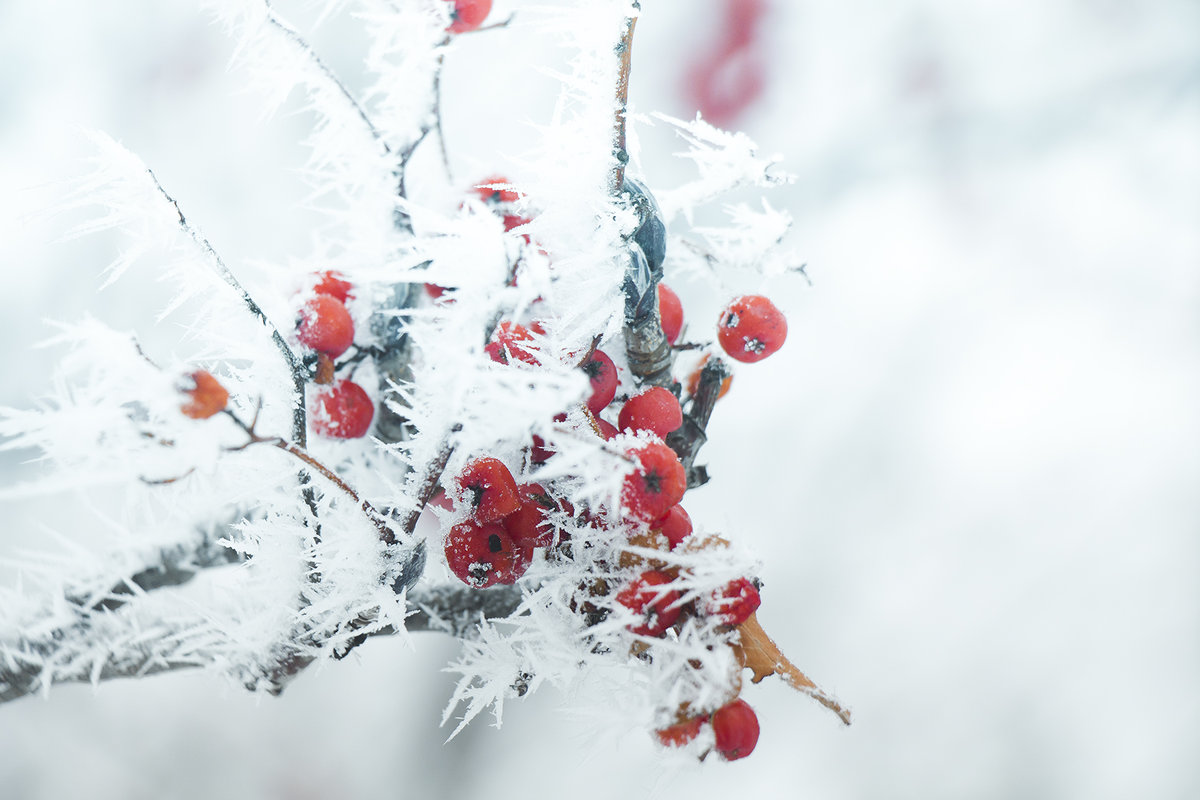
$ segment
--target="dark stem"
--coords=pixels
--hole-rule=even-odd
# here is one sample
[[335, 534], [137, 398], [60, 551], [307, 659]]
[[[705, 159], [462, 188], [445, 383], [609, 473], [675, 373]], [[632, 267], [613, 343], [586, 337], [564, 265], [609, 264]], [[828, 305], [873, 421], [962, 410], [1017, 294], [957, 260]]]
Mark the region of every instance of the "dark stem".
[[666, 443], [674, 449], [686, 470], [689, 490], [707, 482], [708, 476], [705, 467], [695, 465], [696, 455], [707, 439], [706, 428], [720, 393], [723, 381], [730, 375], [729, 368], [723, 359], [713, 357], [707, 361], [701, 371], [689, 410], [684, 414], [683, 425], [667, 436]]

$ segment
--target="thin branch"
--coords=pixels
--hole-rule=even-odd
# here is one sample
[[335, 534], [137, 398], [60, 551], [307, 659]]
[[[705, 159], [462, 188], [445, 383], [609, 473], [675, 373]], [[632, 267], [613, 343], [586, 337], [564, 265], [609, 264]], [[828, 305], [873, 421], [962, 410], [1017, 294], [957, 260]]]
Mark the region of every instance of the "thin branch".
[[300, 34], [277, 17], [269, 0], [263, 0], [263, 5], [267, 12], [266, 22], [277, 30], [307, 58], [325, 80], [329, 83], [361, 120], [364, 126], [386, 155], [391, 152], [382, 133], [370, 119], [365, 110], [331, 69], [327, 67], [314, 50]]
[[[609, 191], [614, 197], [618, 196], [623, 187], [625, 170], [629, 157], [626, 147], [626, 130], [629, 80], [633, 39], [637, 18], [632, 16], [625, 19], [625, 29], [621, 39], [616, 48], [620, 63], [616, 91], [616, 109], [614, 117], [613, 154], [615, 161], [609, 183]], [[635, 2], [633, 7], [640, 10], [640, 4]]]
[[209, 263], [226, 284], [235, 290], [248, 310], [267, 328], [273, 342], [291, 371], [294, 391], [292, 423], [292, 439], [302, 445], [306, 444], [307, 437], [305, 401], [305, 386], [309, 373], [302, 361], [287, 343], [283, 336], [217, 253], [208, 240], [195, 228], [188, 221], [177, 201], [167, 192], [151, 169], [147, 167], [146, 171], [156, 190], [175, 211], [179, 227], [208, 258]]

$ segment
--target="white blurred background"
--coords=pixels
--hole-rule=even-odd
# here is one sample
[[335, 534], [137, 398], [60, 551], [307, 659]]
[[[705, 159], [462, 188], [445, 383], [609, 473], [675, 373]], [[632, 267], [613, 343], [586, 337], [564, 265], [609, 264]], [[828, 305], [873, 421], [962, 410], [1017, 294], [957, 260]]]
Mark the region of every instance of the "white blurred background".
[[[769, 0], [761, 36], [765, 92], [734, 121], [799, 177], [769, 199], [792, 213], [813, 286], [798, 278], [767, 286], [789, 312], [790, 342], [775, 358], [740, 370], [709, 431], [710, 484], [687, 499], [693, 517], [744, 542], [764, 559], [764, 624], [799, 665], [855, 709], [849, 730], [818, 706], [770, 680], [746, 692], [763, 725], [758, 751], [741, 763], [667, 768], [644, 732], [580, 717], [553, 687], [507, 708], [501, 731], [479, 722], [447, 746], [438, 720], [453, 683], [440, 669], [458, 653], [455, 643], [432, 635], [367, 644], [354, 659], [305, 674], [281, 698], [257, 697], [210, 675], [177, 675], [91, 687], [68, 686], [0, 708], [0, 797], [7, 799], [508, 797], [1191, 798], [1200, 796], [1200, 8], [1193, 0], [918, 1]], [[140, 280], [95, 293], [118, 240], [106, 235], [60, 242], [64, 220], [25, 216], [62, 196], [59, 182], [85, 172], [89, 148], [77, 129], [104, 129], [148, 162], [232, 265], [304, 255], [313, 215], [304, 209], [302, 137], [311, 121], [297, 99], [269, 121], [228, 64], [233, 44], [190, 2], [0, 0], [0, 345], [5, 356], [0, 405], [27, 407], [46, 389], [56, 351], [32, 347], [53, 332], [42, 320], [91, 313], [117, 326], [149, 331], [167, 287]], [[518, 11], [512, 29], [465, 38], [447, 59], [445, 127], [460, 175], [512, 173], [551, 108], [556, 84], [537, 69], [560, 68], [566, 54], [522, 26], [519, 0], [496, 0], [495, 18]], [[718, 39], [725, 0], [646, 0], [634, 50], [633, 105], [689, 118], [697, 110], [684, 86], [690, 66]], [[57, 546], [50, 530], [86, 539], [90, 517], [71, 496], [4, 503], [0, 557]], [[321, 54], [353, 84], [363, 37], [352, 22], [332, 21], [312, 37]], [[666, 132], [642, 130], [642, 166], [654, 186], [681, 179]], [[703, 282], [676, 284], [697, 328], [720, 302]], [[23, 479], [30, 453], [0, 453], [0, 486]], [[301, 3], [279, 1], [279, 11], [302, 26], [314, 17]]]

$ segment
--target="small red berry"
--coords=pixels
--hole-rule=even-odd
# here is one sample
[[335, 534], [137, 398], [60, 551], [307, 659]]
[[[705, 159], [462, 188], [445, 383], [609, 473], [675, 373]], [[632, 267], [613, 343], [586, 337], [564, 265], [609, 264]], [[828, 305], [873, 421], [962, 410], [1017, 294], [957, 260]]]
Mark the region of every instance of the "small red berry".
[[354, 323], [344, 304], [336, 298], [326, 295], [318, 294], [307, 301], [299, 312], [297, 327], [297, 338], [305, 346], [334, 358], [338, 357], [350, 347], [354, 338]]
[[624, 478], [622, 493], [622, 506], [629, 514], [638, 519], [648, 521], [662, 517], [671, 507], [679, 503], [687, 487], [686, 471], [674, 451], [662, 442], [649, 442], [629, 452], [639, 461], [638, 468]]
[[706, 717], [696, 717], [656, 731], [656, 735], [661, 745], [669, 747], [681, 747], [692, 741], [700, 732]]
[[333, 297], [343, 304], [347, 302], [353, 291], [353, 284], [343, 278], [342, 273], [335, 271], [326, 271], [318, 274], [320, 279], [312, 288], [315, 294]]
[[553, 544], [555, 530], [553, 525], [547, 517], [549, 512], [561, 510], [559, 503], [549, 494], [541, 484], [523, 484], [517, 489], [521, 502], [517, 510], [503, 518], [503, 525], [508, 533], [519, 546], [532, 547], [546, 547]]
[[531, 218], [513, 214], [505, 214], [503, 217], [503, 224], [505, 232], [509, 232], [516, 228], [527, 224], [531, 222]]
[[311, 416], [314, 430], [321, 435], [332, 438], [348, 439], [362, 437], [369, 431], [374, 413], [373, 403], [366, 391], [359, 385], [349, 380], [343, 380], [316, 395], [314, 404], [316, 413]]
[[678, 590], [661, 588], [673, 583], [673, 576], [657, 570], [647, 570], [616, 595], [616, 601], [642, 617], [642, 623], [630, 626], [633, 633], [645, 636], [660, 636], [678, 620], [682, 610], [678, 603], [680, 596]]
[[754, 583], [746, 578], [742, 577], [732, 581], [711, 596], [706, 606], [706, 612], [717, 619], [721, 625], [736, 626], [742, 623], [761, 606], [760, 594]]
[[455, 481], [459, 495], [467, 498], [476, 521], [489, 522], [497, 521], [517, 510], [521, 502], [514, 479], [506, 466], [495, 457], [480, 457], [469, 462]]
[[[510, 188], [498, 188], [511, 184], [507, 177], [495, 175], [482, 181], [474, 187], [474, 191], [484, 203], [495, 204], [506, 204], [513, 203], [523, 197], [522, 193]], [[486, 4], [490, 7], [490, 1]]]
[[186, 416], [193, 419], [206, 419], [222, 411], [227, 405], [229, 393], [209, 372], [199, 369], [183, 380], [180, 390], [188, 399], [182, 405], [180, 410]]
[[607, 441], [618, 435], [620, 432], [616, 426], [609, 422], [597, 416], [596, 421], [602, 437]]
[[602, 351], [597, 349], [589, 360], [583, 363], [581, 367], [588, 377], [592, 388], [592, 392], [587, 401], [587, 405], [592, 414], [597, 414], [611, 403], [616, 393], [618, 382], [616, 367], [611, 358]]
[[618, 426], [622, 431], [633, 432], [641, 430], [649, 430], [660, 438], [665, 438], [667, 434], [679, 428], [682, 423], [682, 411], [677, 398], [667, 389], [655, 386], [632, 398], [626, 402], [618, 417]]
[[492, 360], [504, 364], [509, 364], [513, 360], [536, 366], [540, 364], [534, 344], [534, 336], [525, 326], [507, 321], [501, 321], [493, 333], [491, 342], [484, 349]]
[[669, 509], [665, 515], [654, 521], [652, 528], [657, 529], [668, 539], [672, 550], [693, 532], [693, 527], [690, 517], [680, 505], [675, 505]]
[[669, 344], [674, 344], [682, 331], [683, 323], [683, 311], [681, 302], [678, 296], [669, 286], [660, 282], [657, 287], [661, 322], [663, 331]]
[[524, 574], [532, 558], [532, 550], [515, 543], [503, 526], [495, 522], [481, 523], [472, 519], [452, 527], [446, 536], [444, 550], [447, 564], [453, 574], [465, 583], [476, 588], [483, 588], [497, 584], [512, 584]]
[[755, 748], [759, 735], [759, 723], [755, 713], [748, 703], [739, 698], [717, 710], [711, 719], [716, 741], [716, 748], [726, 760], [736, 760], [749, 755]]
[[736, 360], [748, 363], [757, 362], [778, 351], [785, 341], [787, 333], [786, 318], [770, 300], [760, 295], [749, 295], [734, 299], [722, 312], [718, 324], [718, 340], [728, 355]]

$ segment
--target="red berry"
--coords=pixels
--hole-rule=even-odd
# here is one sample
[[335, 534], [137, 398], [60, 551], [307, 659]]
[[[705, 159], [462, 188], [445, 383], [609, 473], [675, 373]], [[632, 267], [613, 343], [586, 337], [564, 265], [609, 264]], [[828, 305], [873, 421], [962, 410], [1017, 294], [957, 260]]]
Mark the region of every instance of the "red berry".
[[660, 636], [677, 621], [683, 609], [677, 604], [680, 596], [677, 590], [661, 588], [673, 583], [674, 578], [670, 575], [657, 570], [647, 570], [616, 595], [616, 602], [642, 616], [642, 622], [629, 627], [633, 633], [645, 636]]
[[593, 391], [587, 401], [587, 405], [592, 414], [597, 414], [611, 403], [615, 395], [618, 383], [617, 373], [615, 365], [609, 356], [602, 351], [597, 349], [589, 360], [581, 365], [588, 377]]
[[366, 391], [359, 385], [349, 380], [343, 380], [316, 395], [314, 404], [316, 412], [312, 416], [313, 427], [316, 432], [327, 437], [345, 439], [358, 438], [364, 436], [370, 428], [374, 412], [373, 403]]
[[513, 214], [504, 214], [503, 219], [504, 231], [509, 232], [516, 228], [527, 224], [531, 222], [531, 218]]
[[706, 606], [706, 613], [716, 618], [721, 625], [738, 626], [761, 606], [760, 594], [754, 583], [746, 578], [742, 577], [732, 581], [712, 595]]
[[669, 343], [674, 344], [680, 335], [683, 324], [683, 311], [681, 302], [677, 294], [664, 283], [659, 283], [657, 287], [660, 313], [662, 329]]
[[507, 321], [501, 321], [493, 333], [491, 342], [485, 346], [485, 351], [493, 361], [508, 365], [513, 359], [535, 366], [540, 364], [536, 351], [533, 334], [523, 325]]
[[435, 284], [429, 283], [425, 283], [424, 286], [426, 293], [429, 297], [435, 300], [441, 300], [444, 302], [452, 302], [452, 298], [445, 298], [444, 294], [448, 289], [450, 287], [445, 287]]
[[541, 484], [533, 483], [517, 487], [521, 503], [518, 509], [504, 518], [503, 525], [512, 538], [518, 545], [528, 547], [547, 547], [553, 544], [555, 529], [547, 516], [549, 512], [561, 510], [559, 503], [549, 494]]
[[682, 747], [694, 739], [700, 733], [705, 717], [696, 717], [654, 732], [662, 746], [675, 747]]
[[[506, 204], [513, 203], [523, 197], [522, 193], [510, 188], [498, 188], [510, 184], [508, 178], [498, 175], [494, 175], [482, 181], [474, 187], [474, 192], [487, 204]], [[486, 4], [490, 7], [490, 2]]]
[[749, 755], [754, 749], [759, 737], [759, 724], [755, 713], [749, 704], [739, 698], [717, 710], [711, 719], [716, 741], [716, 748], [726, 760], [736, 760]]
[[502, 526], [495, 522], [482, 523], [471, 520], [452, 526], [446, 537], [444, 548], [447, 564], [454, 575], [465, 583], [476, 588], [482, 588], [497, 584], [512, 584], [524, 574], [528, 567], [532, 557], [531, 549], [517, 545]]
[[622, 431], [633, 432], [641, 430], [649, 430], [660, 438], [665, 438], [667, 434], [679, 428], [682, 423], [682, 411], [677, 398], [669, 391], [661, 387], [652, 387], [627, 401], [619, 414], [618, 425]]
[[326, 295], [318, 294], [307, 301], [300, 310], [297, 326], [297, 338], [305, 346], [334, 358], [338, 357], [350, 347], [354, 338], [354, 323], [344, 304], [336, 298]]
[[496, 458], [480, 457], [469, 462], [455, 481], [459, 496], [466, 496], [475, 519], [480, 522], [490, 522], [497, 521], [518, 509], [521, 502], [514, 479], [506, 466]]
[[784, 343], [787, 333], [786, 318], [768, 298], [758, 295], [750, 295], [737, 298], [730, 303], [721, 314], [718, 324], [718, 340], [728, 355], [736, 360], [749, 363], [757, 362], [776, 352]]
[[669, 509], [667, 513], [652, 524], [652, 528], [657, 529], [668, 539], [672, 550], [693, 532], [693, 527], [690, 517], [680, 505], [675, 505]]
[[180, 410], [186, 416], [193, 419], [206, 419], [222, 411], [227, 405], [229, 393], [208, 371], [198, 370], [183, 381], [181, 391], [188, 399], [182, 405]]
[[649, 442], [629, 452], [639, 461], [638, 468], [624, 478], [622, 493], [622, 506], [629, 514], [638, 519], [648, 521], [661, 517], [681, 500], [687, 487], [687, 477], [683, 466], [673, 450], [662, 442]]
[[340, 272], [334, 271], [326, 271], [318, 274], [321, 279], [314, 285], [313, 290], [315, 294], [333, 297], [342, 303], [346, 303], [353, 291], [353, 284], [343, 278]]
[[618, 435], [620, 432], [616, 426], [609, 422], [597, 416], [596, 421], [601, 433], [602, 437], [607, 441]]

